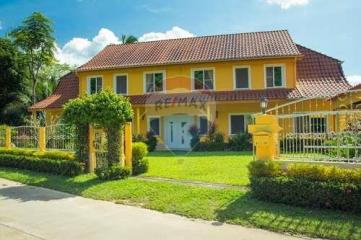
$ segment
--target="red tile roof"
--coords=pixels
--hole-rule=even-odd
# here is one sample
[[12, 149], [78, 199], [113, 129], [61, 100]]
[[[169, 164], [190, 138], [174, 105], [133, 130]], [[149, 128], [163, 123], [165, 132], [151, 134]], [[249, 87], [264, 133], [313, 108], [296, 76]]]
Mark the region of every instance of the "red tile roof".
[[[174, 63], [185, 61], [194, 61], [200, 56], [215, 60], [222, 56], [231, 59], [237, 56], [254, 56], [263, 52], [269, 54], [274, 50], [279, 53], [286, 52], [297, 54], [301, 53], [303, 57], [297, 61], [297, 81], [295, 89], [287, 89], [283, 88], [277, 89], [251, 90], [201, 92], [194, 92], [174, 94], [142, 95], [131, 96], [129, 97], [132, 104], [153, 104], [160, 100], [170, 98], [168, 101], [184, 98], [201, 97], [207, 101], [232, 101], [257, 100], [264, 96], [270, 99], [292, 99], [305, 97], [330, 96], [336, 95], [347, 90], [351, 87], [346, 80], [342, 70], [341, 61], [302, 46], [286, 44], [280, 39], [289, 38], [288, 31], [274, 31], [276, 32], [253, 33], [215, 36], [211, 37], [202, 37], [187, 39], [159, 41], [148, 43], [143, 43], [119, 45], [112, 45], [106, 48], [88, 63], [81, 67], [82, 70], [91, 69], [95, 66], [102, 68], [108, 68], [118, 66], [124, 67], [125, 62], [129, 63], [142, 65], [147, 63], [157, 65], [165, 63], [165, 59], [173, 59]], [[37, 103], [29, 108], [29, 110], [37, 110], [59, 108], [69, 100], [78, 96], [79, 92], [79, 81], [77, 77], [74, 73], [69, 73], [60, 79], [60, 82], [53, 95]], [[136, 51], [144, 51], [145, 46], [153, 46], [149, 49], [145, 51], [148, 53], [143, 58], [139, 52], [133, 54], [124, 50], [128, 49], [140, 48]], [[240, 39], [246, 39], [245, 35], [249, 41], [241, 43], [242, 47], [229, 48], [221, 43], [226, 40], [230, 42], [232, 46], [240, 43]], [[259, 47], [250, 42], [250, 39], [257, 39], [258, 42], [269, 42], [272, 47], [268, 48], [261, 44]], [[197, 45], [193, 54], [186, 50], [190, 47], [181, 45], [193, 43]], [[104, 51], [111, 51], [110, 58], [104, 61], [104, 54], [107, 55]], [[157, 57], [161, 48], [167, 49], [162, 56]], [[99, 59], [103, 60], [101, 66], [94, 63], [99, 63]], [[277, 38], [275, 40], [265, 38], [265, 36]], [[216, 49], [207, 49], [203, 46], [212, 47]], [[123, 50], [113, 52], [113, 48]], [[281, 42], [281, 46], [277, 47], [277, 42]], [[165, 43], [169, 43], [172, 47], [165, 45]], [[245, 48], [249, 46], [249, 51]], [[296, 47], [295, 51], [292, 46]]]
[[343, 92], [347, 90], [351, 87], [347, 81], [344, 75], [342, 68], [341, 61], [323, 54], [297, 44], [298, 51], [299, 50], [303, 56], [303, 58], [297, 62], [297, 88], [301, 93], [303, 97], [330, 96], [337, 95], [338, 93]]
[[59, 82], [53, 94], [47, 98], [41, 101], [40, 101], [28, 108], [29, 111], [47, 109], [61, 108], [65, 103], [71, 99], [78, 97], [79, 93], [79, 82], [78, 78], [75, 74], [74, 72], [70, 72], [59, 79]]
[[361, 90], [361, 83], [359, 84], [358, 84], [352, 87], [351, 90]]
[[120, 68], [161, 65], [170, 64], [180, 64], [196, 62], [208, 62], [232, 60], [237, 60], [274, 57], [299, 56], [300, 54], [289, 34], [286, 30], [275, 31], [244, 33], [197, 37], [133, 43], [134, 44], [125, 44], [109, 45], [105, 48], [87, 63], [78, 68], [78, 71], [83, 71]]

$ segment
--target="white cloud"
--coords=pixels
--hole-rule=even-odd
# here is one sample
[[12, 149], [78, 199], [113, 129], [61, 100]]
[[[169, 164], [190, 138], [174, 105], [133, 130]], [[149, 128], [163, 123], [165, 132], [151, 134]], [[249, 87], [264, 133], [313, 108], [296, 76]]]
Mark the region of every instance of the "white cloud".
[[119, 38], [110, 30], [105, 28], [101, 28], [96, 36], [91, 40], [84, 38], [80, 38], [78, 37], [74, 38], [68, 42], [61, 48], [57, 47], [55, 55], [58, 60], [62, 63], [66, 63], [72, 65], [80, 65], [86, 62], [101, 50], [107, 45], [113, 43], [120, 43]]
[[139, 39], [139, 41], [145, 42], [148, 41], [160, 40], [169, 39], [184, 38], [188, 37], [192, 37], [195, 35], [188, 31], [176, 26], [173, 26], [171, 30], [164, 32], [151, 32], [143, 34]]
[[[120, 39], [115, 33], [110, 30], [105, 28], [101, 28], [96, 36], [91, 40], [84, 38], [76, 37], [69, 41], [62, 47], [57, 46], [55, 54], [56, 58], [62, 63], [66, 63], [70, 65], [74, 65], [78, 66], [85, 63], [98, 53], [102, 49], [109, 44], [114, 43], [118, 44], [121, 43]], [[160, 32], [152, 32], [143, 34], [139, 39], [139, 41], [148, 41], [166, 39], [172, 39], [176, 38], [191, 37], [195, 35], [179, 27], [175, 26], [170, 30], [164, 33]]]
[[361, 83], [361, 75], [351, 75], [347, 76], [347, 79], [349, 83], [353, 86], [354, 86]]
[[309, 4], [310, 0], [266, 0], [267, 3], [273, 5], [273, 4], [278, 5], [283, 9], [289, 9], [290, 7], [297, 6], [304, 6], [308, 4]]

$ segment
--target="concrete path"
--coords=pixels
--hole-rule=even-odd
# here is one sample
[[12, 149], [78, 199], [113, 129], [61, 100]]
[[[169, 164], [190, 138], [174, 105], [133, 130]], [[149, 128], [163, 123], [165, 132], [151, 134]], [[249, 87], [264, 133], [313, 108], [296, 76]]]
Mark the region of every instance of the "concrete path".
[[67, 239], [65, 240], [98, 239], [104, 240], [113, 239], [137, 240], [144, 239], [150, 240], [173, 239], [185, 239], [189, 240], [198, 239], [215, 240], [213, 239], [252, 240], [288, 240], [305, 239], [270, 232], [258, 229], [246, 228], [239, 226], [189, 219], [175, 215], [162, 213], [135, 207], [114, 204], [110, 202], [92, 200], [52, 190], [24, 185], [0, 178], [0, 239], [13, 240], [21, 239], [30, 240], [44, 239], [48, 240]]

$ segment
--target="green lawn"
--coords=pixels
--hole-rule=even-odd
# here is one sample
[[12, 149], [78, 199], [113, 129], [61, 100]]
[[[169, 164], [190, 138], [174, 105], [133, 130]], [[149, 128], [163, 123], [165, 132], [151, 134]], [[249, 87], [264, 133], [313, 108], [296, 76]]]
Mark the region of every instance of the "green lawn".
[[246, 185], [249, 183], [247, 165], [252, 159], [252, 153], [248, 152], [193, 152], [189, 153], [179, 152], [171, 152], [165, 151], [163, 152], [155, 152], [151, 153], [146, 157], [149, 161], [149, 171], [144, 176], [162, 177], [175, 179], [192, 180], [216, 183], [221, 183], [239, 185]]
[[177, 214], [189, 217], [212, 220], [268, 229], [280, 232], [287, 232], [331, 239], [352, 240], [361, 239], [361, 217], [346, 213], [321, 210], [313, 210], [294, 207], [284, 205], [261, 202], [250, 198], [247, 192], [233, 189], [224, 190], [201, 187], [194, 187], [172, 183], [152, 182], [136, 179], [101, 182], [92, 174], [83, 175], [72, 178], [37, 173], [29, 171], [0, 168], [0, 177], [32, 185], [45, 187], [75, 194], [90, 198], [98, 199], [139, 206], [164, 212]]

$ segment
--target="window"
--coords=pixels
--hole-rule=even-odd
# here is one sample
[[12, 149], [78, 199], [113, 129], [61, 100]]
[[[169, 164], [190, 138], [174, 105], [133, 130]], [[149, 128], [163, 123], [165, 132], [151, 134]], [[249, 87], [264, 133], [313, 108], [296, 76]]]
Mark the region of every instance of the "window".
[[230, 114], [230, 133], [231, 135], [236, 134], [242, 133], [246, 132], [245, 115], [232, 114], [231, 116]]
[[115, 82], [114, 89], [116, 94], [120, 94], [125, 95], [127, 94], [127, 75], [116, 75], [115, 78]]
[[234, 70], [234, 74], [235, 88], [238, 89], [245, 89], [249, 88], [250, 80], [249, 72], [249, 68], [247, 67], [236, 67]]
[[206, 116], [200, 116], [199, 119], [199, 134], [202, 135], [206, 135], [208, 132], [208, 121]]
[[159, 136], [160, 134], [160, 121], [159, 117], [150, 117], [149, 120], [149, 131], [151, 131], [154, 135]]
[[192, 76], [194, 83], [194, 89], [197, 90], [203, 90], [214, 89], [214, 71], [210, 69], [206, 70], [206, 69], [202, 70], [194, 70], [193, 72], [193, 76]]
[[164, 89], [163, 83], [164, 81], [164, 73], [162, 72], [155, 72], [153, 73], [146, 73], [145, 76], [145, 85], [146, 91], [147, 93], [152, 92], [162, 92]]
[[268, 88], [277, 87], [281, 87], [283, 86], [284, 78], [284, 70], [282, 66], [267, 66], [266, 69], [266, 85]]
[[90, 94], [94, 94], [100, 92], [102, 89], [102, 77], [90, 77], [88, 80], [88, 93]]
[[310, 122], [310, 128], [312, 133], [325, 133], [326, 131], [326, 118], [324, 117], [311, 117]]
[[295, 122], [295, 132], [298, 133], [325, 133], [327, 130], [327, 121], [325, 117], [311, 116], [299, 116], [301, 117], [296, 117]]

